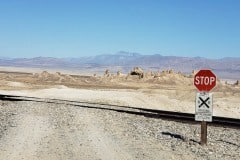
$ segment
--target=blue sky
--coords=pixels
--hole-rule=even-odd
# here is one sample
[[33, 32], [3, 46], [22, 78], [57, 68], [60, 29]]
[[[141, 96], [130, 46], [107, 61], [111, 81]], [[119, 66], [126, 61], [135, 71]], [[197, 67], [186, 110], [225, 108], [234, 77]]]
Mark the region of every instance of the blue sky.
[[75, 57], [90, 56], [102, 54], [113, 54], [119, 51], [137, 52], [143, 54], [155, 54], [181, 56], [198, 56], [210, 58], [235, 57], [240, 57], [240, 0], [0, 0], [0, 57], [32, 57], [41, 56], [64, 57]]

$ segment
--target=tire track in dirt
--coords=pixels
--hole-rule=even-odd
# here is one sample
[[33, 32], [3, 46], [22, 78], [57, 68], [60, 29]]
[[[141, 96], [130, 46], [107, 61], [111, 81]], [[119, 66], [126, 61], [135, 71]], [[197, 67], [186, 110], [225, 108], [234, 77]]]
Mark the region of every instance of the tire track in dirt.
[[106, 131], [98, 119], [101, 118], [101, 114], [96, 114], [95, 110], [74, 107], [63, 105], [52, 105], [41, 103], [29, 103], [28, 101], [26, 107], [24, 102], [20, 102], [25, 106], [19, 106], [17, 115], [14, 120], [16, 126], [8, 128], [8, 129], [0, 140], [0, 159], [16, 160], [20, 159], [35, 160], [42, 159], [40, 160], [79, 159], [99, 159], [110, 160], [115, 159], [128, 160], [132, 159], [128, 152], [123, 149], [119, 143], [118, 145]]
[[5, 138], [5, 142], [6, 146], [4, 148], [2, 153], [1, 154], [0, 159], [6, 159], [10, 160], [19, 159], [33, 159], [31, 160], [37, 159], [36, 153], [37, 153], [38, 148], [41, 144], [41, 139], [45, 136], [49, 134], [50, 130], [48, 129], [49, 125], [48, 119], [45, 117], [36, 116], [28, 115], [20, 115], [22, 116], [18, 116], [17, 123], [18, 123], [16, 127], [12, 127], [8, 132], [10, 134], [7, 134]]
[[110, 135], [105, 132], [104, 133], [104, 129], [99, 122], [97, 115], [93, 116], [92, 114], [89, 114], [85, 117], [84, 118], [88, 125], [86, 126], [87, 136], [91, 143], [91, 145], [93, 149], [96, 153], [100, 159], [109, 160], [129, 160], [133, 159], [129, 153], [122, 148], [120, 144], [115, 142]]

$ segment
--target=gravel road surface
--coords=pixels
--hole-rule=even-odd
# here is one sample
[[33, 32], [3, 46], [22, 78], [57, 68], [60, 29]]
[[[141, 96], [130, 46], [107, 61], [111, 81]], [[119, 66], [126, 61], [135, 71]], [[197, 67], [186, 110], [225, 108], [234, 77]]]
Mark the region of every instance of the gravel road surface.
[[168, 121], [126, 113], [122, 113], [103, 109], [97, 109], [82, 107], [78, 107], [66, 104], [57, 104], [38, 102], [30, 102], [22, 101], [16, 102], [0, 101], [0, 160], [64, 160], [68, 159], [73, 160], [132, 160], [145, 159], [149, 160], [170, 159], [176, 160], [207, 159], [212, 159], [216, 160], [223, 159], [240, 159], [240, 130], [218, 127], [209, 126], [208, 136], [208, 146], [203, 146], [199, 145], [199, 141], [200, 125], [192, 125], [184, 123]]

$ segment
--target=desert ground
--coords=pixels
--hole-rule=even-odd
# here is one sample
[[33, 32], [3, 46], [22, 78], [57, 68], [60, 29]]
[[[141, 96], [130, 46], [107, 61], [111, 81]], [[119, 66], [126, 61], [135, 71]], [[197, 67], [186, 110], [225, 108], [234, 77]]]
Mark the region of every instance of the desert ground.
[[[18, 68], [0, 67], [0, 93], [14, 95], [31, 96], [43, 98], [56, 98], [70, 100], [75, 100], [85, 102], [91, 102], [126, 106], [147, 108], [163, 110], [175, 111], [191, 113], [195, 113], [195, 99], [197, 91], [193, 84], [193, 79], [194, 73], [190, 74], [176, 73], [171, 70], [166, 70], [155, 72], [148, 71], [144, 73], [144, 77], [140, 79], [138, 75], [121, 74], [120, 72], [116, 73], [111, 73], [111, 69], [101, 73], [88, 73], [84, 71], [75, 72], [63, 70], [50, 70]], [[235, 81], [218, 79], [216, 87], [212, 90], [213, 96], [213, 115], [225, 117], [240, 118], [240, 85]]]
[[[239, 159], [240, 151], [240, 134], [239, 129], [209, 126], [208, 135], [208, 146], [202, 146], [199, 144], [200, 126], [197, 124], [190, 124], [179, 122], [169, 121], [131, 114], [115, 112], [110, 110], [89, 108], [81, 106], [75, 106], [68, 104], [54, 104], [41, 102], [15, 101], [0, 101], [0, 159], [7, 159], [12, 160], [21, 159], [30, 160], [79, 159], [108, 160], [117, 159], [121, 160], [148, 159], [171, 159], [173, 160], [212, 159], [216, 160], [221, 159]], [[71, 100], [83, 102], [97, 103], [113, 105], [155, 109], [193, 113], [195, 112], [195, 98], [197, 90], [193, 85], [193, 79], [194, 73], [188, 74], [166, 70], [156, 72], [146, 71], [142, 77], [138, 75], [124, 74], [120, 72], [114, 73], [110, 69], [99, 73], [75, 72], [63, 70], [49, 70], [22, 68], [16, 68], [0, 67], [0, 94]], [[217, 85], [213, 90], [213, 114], [216, 116], [240, 118], [240, 85], [235, 81], [218, 79]]]

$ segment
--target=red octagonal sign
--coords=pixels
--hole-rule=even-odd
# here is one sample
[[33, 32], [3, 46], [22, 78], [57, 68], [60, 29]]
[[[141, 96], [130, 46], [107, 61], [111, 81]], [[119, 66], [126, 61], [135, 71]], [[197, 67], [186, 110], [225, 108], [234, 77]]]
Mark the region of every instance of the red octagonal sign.
[[199, 91], [203, 91], [208, 92], [213, 89], [216, 85], [216, 77], [214, 73], [210, 70], [200, 70], [194, 77], [194, 84]]

